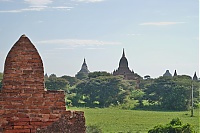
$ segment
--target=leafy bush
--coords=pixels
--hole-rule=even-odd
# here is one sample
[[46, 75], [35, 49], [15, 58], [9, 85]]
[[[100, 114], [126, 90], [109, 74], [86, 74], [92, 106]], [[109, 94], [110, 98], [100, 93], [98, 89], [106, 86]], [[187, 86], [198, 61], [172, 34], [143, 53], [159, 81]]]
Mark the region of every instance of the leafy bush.
[[134, 109], [137, 105], [138, 107], [138, 100], [127, 100], [126, 103], [123, 103], [116, 106], [120, 109], [129, 110], [130, 110]]
[[180, 119], [178, 118], [174, 119], [172, 119], [172, 120], [169, 124], [163, 125], [158, 125], [156, 126], [152, 129], [147, 132], [149, 133], [194, 133], [194, 131], [191, 125], [189, 124], [182, 125], [182, 123]]

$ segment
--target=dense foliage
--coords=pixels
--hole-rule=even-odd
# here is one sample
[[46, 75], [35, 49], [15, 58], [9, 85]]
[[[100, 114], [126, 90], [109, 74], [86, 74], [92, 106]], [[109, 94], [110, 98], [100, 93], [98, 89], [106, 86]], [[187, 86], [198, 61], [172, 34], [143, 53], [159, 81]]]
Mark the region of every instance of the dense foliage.
[[78, 79], [75, 77], [66, 76], [58, 77], [54, 74], [52, 74], [48, 77], [45, 78], [45, 84], [47, 89], [52, 90], [57, 90], [62, 89], [67, 93], [66, 97], [67, 105], [71, 106], [92, 107], [102, 107], [117, 106], [123, 109], [142, 109], [153, 110], [157, 109], [162, 110], [178, 110], [176, 111], [185, 110], [189, 110], [191, 107], [191, 87], [193, 83], [194, 97], [194, 106], [198, 108], [199, 100], [199, 81], [193, 81], [190, 76], [184, 75], [180, 76], [168, 77], [161, 77], [154, 79], [150, 78], [150, 76], [146, 76], [145, 79], [140, 79], [140, 82], [132, 80], [124, 80], [122, 76], [114, 76], [109, 73], [105, 72], [92, 72], [94, 73], [89, 73], [86, 77]]
[[84, 73], [79, 73], [75, 75], [76, 78], [80, 80], [88, 79], [88, 75]]
[[169, 124], [163, 125], [158, 125], [156, 126], [152, 129], [147, 132], [149, 133], [194, 133], [194, 131], [191, 125], [189, 124], [185, 124], [184, 126], [179, 118], [175, 118], [177, 119], [172, 119], [172, 120]]
[[90, 78], [94, 78], [102, 76], [111, 76], [111, 74], [106, 72], [102, 72], [98, 71], [99, 72], [95, 72], [89, 73], [88, 77]]
[[72, 86], [76, 85], [79, 81], [77, 78], [69, 76], [67, 76], [65, 75], [60, 78], [64, 79], [69, 82], [69, 85]]
[[[150, 103], [159, 105], [160, 107], [161, 108], [165, 110], [187, 110], [190, 108], [191, 100], [191, 89], [192, 81], [190, 77], [186, 76], [178, 76], [174, 77], [161, 77], [157, 79], [155, 79], [153, 83], [149, 84], [144, 90], [146, 94], [145, 97], [148, 101]], [[198, 104], [198, 92], [199, 90], [198, 83], [193, 81], [194, 87], [194, 89], [195, 103]]]
[[55, 74], [52, 74], [48, 77], [50, 78], [45, 79], [45, 85], [47, 89], [52, 90], [65, 90], [66, 86], [70, 83], [68, 81], [62, 78], [57, 78]]
[[76, 96], [67, 98], [71, 100], [73, 105], [76, 106], [83, 105], [89, 107], [108, 107], [111, 105], [117, 105], [124, 102], [125, 97], [126, 99], [127, 94], [129, 91], [124, 89], [127, 89], [129, 85], [128, 83], [124, 82], [123, 81], [121, 77], [109, 76], [98, 76], [100, 77], [92, 78], [91, 78], [88, 80], [83, 81], [77, 84], [76, 86], [71, 92], [72, 95], [74, 95]]

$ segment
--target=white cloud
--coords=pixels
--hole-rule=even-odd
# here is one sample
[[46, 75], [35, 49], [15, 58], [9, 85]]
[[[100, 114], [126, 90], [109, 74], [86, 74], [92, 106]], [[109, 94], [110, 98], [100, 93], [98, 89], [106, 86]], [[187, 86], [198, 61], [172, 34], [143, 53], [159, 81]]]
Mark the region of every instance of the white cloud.
[[29, 11], [40, 11], [45, 9], [44, 5], [43, 7], [32, 7], [20, 9], [12, 10], [4, 10], [0, 11], [0, 13], [17, 13]]
[[31, 5], [35, 5], [38, 6], [50, 4], [54, 1], [50, 0], [24, 0], [25, 2]]
[[73, 7], [61, 6], [56, 6], [58, 7], [53, 7], [51, 8], [58, 9], [70, 9], [75, 7]]
[[[29, 7], [18, 9], [4, 10], [0, 10], [0, 13], [18, 13], [30, 11], [41, 11], [46, 9], [53, 10], [58, 10], [67, 11], [72, 9], [74, 7], [66, 6], [52, 6], [52, 7], [47, 4], [50, 4], [54, 1], [52, 0], [24, 0], [25, 3], [30, 5], [29, 6]], [[7, 2], [12, 0], [0, 0], [1, 3], [1, 1], [5, 1]]]
[[138, 25], [142, 25], [146, 26], [150, 25], [155, 26], [164, 26], [169, 25], [182, 24], [186, 22], [144, 22], [146, 23], [141, 23]]
[[75, 7], [63, 6], [59, 6], [55, 7], [50, 7], [50, 8], [58, 10], [68, 11], [74, 8]]
[[92, 3], [105, 1], [103, 0], [75, 0], [73, 1], [81, 2]]
[[60, 44], [74, 47], [78, 47], [83, 46], [81, 47], [88, 46], [95, 46], [110, 45], [119, 45], [122, 43], [118, 42], [110, 42], [106, 41], [92, 40], [88, 40], [72, 39], [57, 39], [53, 40], [48, 40], [36, 42], [39, 44], [49, 44], [58, 45], [62, 45]]
[[0, 2], [12, 2], [14, 0], [0, 0]]
[[0, 13], [18, 13], [30, 11], [41, 11], [47, 9], [62, 10], [70, 10], [74, 7], [62, 6], [55, 7], [41, 6], [29, 6], [31, 7], [21, 9], [11, 10], [0, 10]]
[[20, 8], [19, 10], [6, 10], [0, 11], [0, 13], [17, 13], [22, 12]]

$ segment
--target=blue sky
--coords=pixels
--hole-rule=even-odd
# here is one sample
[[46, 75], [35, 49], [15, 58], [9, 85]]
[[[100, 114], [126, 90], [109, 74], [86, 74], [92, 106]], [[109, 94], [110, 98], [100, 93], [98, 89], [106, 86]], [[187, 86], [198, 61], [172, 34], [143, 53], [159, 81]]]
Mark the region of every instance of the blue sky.
[[26, 34], [38, 50], [43, 60], [46, 73], [50, 74], [54, 73], [58, 76], [67, 75], [74, 76], [80, 69], [85, 56], [88, 67], [90, 71], [102, 71], [113, 72], [113, 70], [118, 68], [119, 62], [122, 55], [122, 50], [124, 47], [126, 56], [128, 60], [130, 69], [142, 76], [149, 75], [155, 78], [160, 76], [168, 69], [173, 75], [175, 68], [178, 74], [182, 75], [184, 74], [193, 76], [195, 71], [199, 73], [199, 0], [0, 0], [0, 72], [3, 72], [4, 63], [6, 56], [10, 49], [22, 34]]

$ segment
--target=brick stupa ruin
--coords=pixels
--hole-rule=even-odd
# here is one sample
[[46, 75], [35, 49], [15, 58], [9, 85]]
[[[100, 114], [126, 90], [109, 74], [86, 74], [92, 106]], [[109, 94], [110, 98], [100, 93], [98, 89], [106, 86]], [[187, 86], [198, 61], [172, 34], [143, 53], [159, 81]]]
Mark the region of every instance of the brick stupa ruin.
[[66, 111], [65, 102], [65, 98], [64, 91], [45, 91], [44, 80], [44, 72], [43, 63], [39, 54], [36, 48], [31, 42], [27, 36], [22, 35], [19, 39], [14, 45], [11, 49], [6, 58], [4, 69], [4, 74], [2, 84], [2, 88], [0, 92], [0, 133], [39, 133], [51, 132], [60, 133], [85, 133], [85, 120], [83, 112], [75, 111]]

